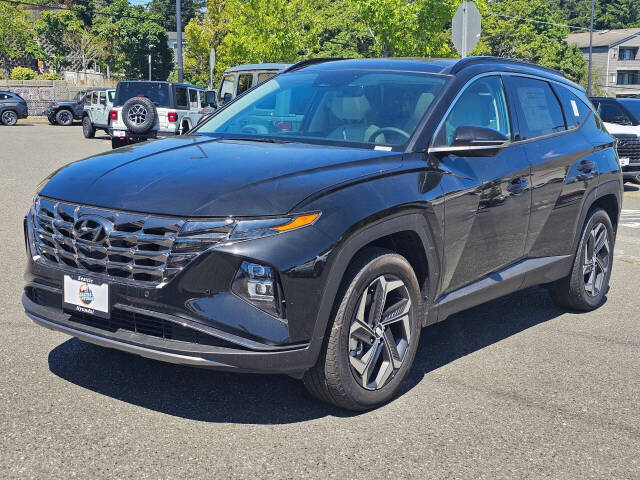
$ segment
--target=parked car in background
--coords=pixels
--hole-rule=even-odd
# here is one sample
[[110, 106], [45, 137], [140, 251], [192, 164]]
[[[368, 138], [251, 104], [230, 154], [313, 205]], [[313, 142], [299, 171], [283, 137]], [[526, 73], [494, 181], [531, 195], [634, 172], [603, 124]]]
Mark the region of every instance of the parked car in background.
[[640, 98], [622, 98], [592, 97], [591, 100], [607, 129], [617, 140], [617, 150], [623, 174], [624, 180], [640, 184]]
[[113, 88], [102, 88], [90, 90], [86, 93], [85, 97], [82, 122], [83, 134], [86, 138], [94, 138], [96, 129], [103, 129], [108, 135], [109, 131], [109, 113], [113, 106], [116, 90]]
[[6, 126], [14, 126], [20, 118], [28, 118], [28, 109], [26, 101], [18, 94], [8, 91], [0, 91], [0, 122]]
[[57, 101], [50, 104], [45, 111], [44, 114], [52, 125], [71, 126], [74, 120], [81, 120], [83, 115], [85, 91], [78, 91], [72, 100], [66, 101]]
[[[315, 397], [350, 410], [374, 408], [395, 396], [411, 369], [423, 328], [455, 313], [532, 285], [547, 285], [556, 304], [583, 312], [599, 308], [608, 292], [623, 186], [614, 144], [581, 87], [551, 69], [499, 58], [469, 57], [461, 60], [359, 59], [301, 63], [261, 85], [216, 112], [190, 134], [91, 157], [57, 170], [41, 185], [24, 221], [28, 258], [23, 306], [34, 322], [93, 343], [161, 360], [228, 371], [288, 374], [301, 379]], [[174, 86], [162, 86], [169, 99], [153, 98], [171, 106]]]
[[206, 90], [195, 85], [156, 81], [122, 81], [117, 84], [114, 105], [109, 114], [110, 121], [109, 132], [112, 138], [112, 147], [117, 148], [124, 145], [144, 141], [150, 138], [179, 135], [186, 132], [196, 125], [204, 114], [202, 110], [206, 107]]
[[217, 101], [219, 106], [226, 104], [240, 94], [256, 85], [265, 81], [275, 76], [282, 71], [291, 66], [291, 64], [273, 63], [265, 63], [263, 64], [250, 64], [231, 67], [225, 70], [220, 84], [217, 91]]

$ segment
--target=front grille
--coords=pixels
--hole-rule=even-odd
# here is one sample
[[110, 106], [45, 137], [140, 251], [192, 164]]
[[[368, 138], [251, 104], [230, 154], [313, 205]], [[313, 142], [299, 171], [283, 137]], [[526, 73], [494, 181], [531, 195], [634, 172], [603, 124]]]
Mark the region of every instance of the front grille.
[[30, 216], [36, 253], [49, 262], [75, 270], [82, 274], [98, 274], [125, 281], [155, 285], [168, 281], [183, 269], [192, 259], [211, 246], [211, 243], [188, 242], [188, 238], [178, 238], [180, 230], [185, 223], [182, 219], [124, 212], [72, 204], [39, 197]]
[[[146, 335], [166, 340], [179, 341], [202, 345], [232, 348], [238, 348], [237, 346], [218, 338], [184, 326], [152, 316], [114, 308], [109, 319], [102, 318], [79, 312], [74, 312], [68, 320], [74, 323], [114, 333], [119, 330], [127, 331]], [[27, 294], [31, 300], [40, 305], [58, 308], [62, 308], [62, 294], [48, 291], [41, 288], [28, 287]]]
[[[634, 135], [616, 135], [617, 141], [617, 151], [619, 157], [628, 157], [631, 164], [640, 164], [640, 138]], [[623, 171], [636, 171], [640, 170], [640, 165], [630, 165], [622, 168]]]

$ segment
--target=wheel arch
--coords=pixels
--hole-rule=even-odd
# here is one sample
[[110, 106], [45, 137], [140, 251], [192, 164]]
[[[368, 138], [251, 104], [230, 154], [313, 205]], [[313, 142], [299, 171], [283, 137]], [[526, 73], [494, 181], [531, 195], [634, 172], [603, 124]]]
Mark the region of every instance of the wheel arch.
[[617, 227], [622, 201], [622, 184], [620, 180], [611, 180], [598, 186], [590, 191], [583, 204], [574, 234], [573, 245], [573, 250], [575, 253], [585, 221], [590, 211], [597, 207], [602, 208], [606, 211], [610, 218], [615, 232], [617, 231]]
[[423, 302], [422, 324], [426, 325], [426, 313], [435, 296], [440, 275], [440, 261], [432, 228], [423, 214], [413, 213], [405, 213], [378, 221], [355, 232], [344, 240], [331, 263], [329, 272], [318, 310], [311, 344], [314, 358], [317, 357], [336, 306], [336, 302], [347, 270], [359, 253], [370, 247], [381, 247], [399, 254], [406, 258], [414, 270], [420, 284]]

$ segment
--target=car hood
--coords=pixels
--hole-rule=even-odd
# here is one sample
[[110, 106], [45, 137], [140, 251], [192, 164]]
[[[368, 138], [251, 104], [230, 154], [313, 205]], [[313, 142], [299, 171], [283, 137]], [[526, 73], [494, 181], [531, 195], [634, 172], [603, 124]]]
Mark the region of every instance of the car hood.
[[291, 143], [276, 144], [250, 141], [212, 139], [204, 136], [188, 136], [155, 141], [122, 148], [67, 165], [52, 174], [38, 193], [44, 196], [69, 202], [115, 209], [168, 215], [213, 217], [224, 216], [255, 216], [285, 214], [316, 192], [349, 181], [400, 167], [402, 159], [401, 154], [376, 150]]
[[50, 103], [50, 106], [55, 105], [74, 105], [78, 102], [74, 101], [56, 101]]

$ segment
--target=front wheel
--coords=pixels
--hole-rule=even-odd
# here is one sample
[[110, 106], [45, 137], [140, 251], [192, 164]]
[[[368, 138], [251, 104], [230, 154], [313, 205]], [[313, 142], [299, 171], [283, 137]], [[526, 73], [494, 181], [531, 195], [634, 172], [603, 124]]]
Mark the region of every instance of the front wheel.
[[89, 117], [85, 115], [82, 122], [83, 134], [85, 138], [94, 138], [95, 134], [95, 129]]
[[2, 111], [1, 120], [3, 125], [8, 126], [12, 126], [16, 124], [18, 119], [17, 113], [12, 110], [7, 110], [3, 112]]
[[344, 292], [338, 299], [340, 304], [333, 318], [316, 365], [304, 375], [303, 380], [310, 393], [321, 400], [349, 410], [364, 410], [378, 406], [390, 400], [397, 392], [409, 372], [415, 356], [419, 340], [421, 327], [421, 293], [416, 276], [411, 266], [404, 257], [386, 250], [372, 249], [360, 255], [349, 268], [340, 291]]
[[602, 303], [608, 288], [613, 262], [613, 251], [615, 239], [611, 222], [607, 213], [599, 207], [590, 212], [585, 222], [571, 272], [568, 276], [555, 282], [551, 285], [550, 292], [552, 298], [557, 305], [568, 308], [581, 311], [589, 311], [598, 308]]

